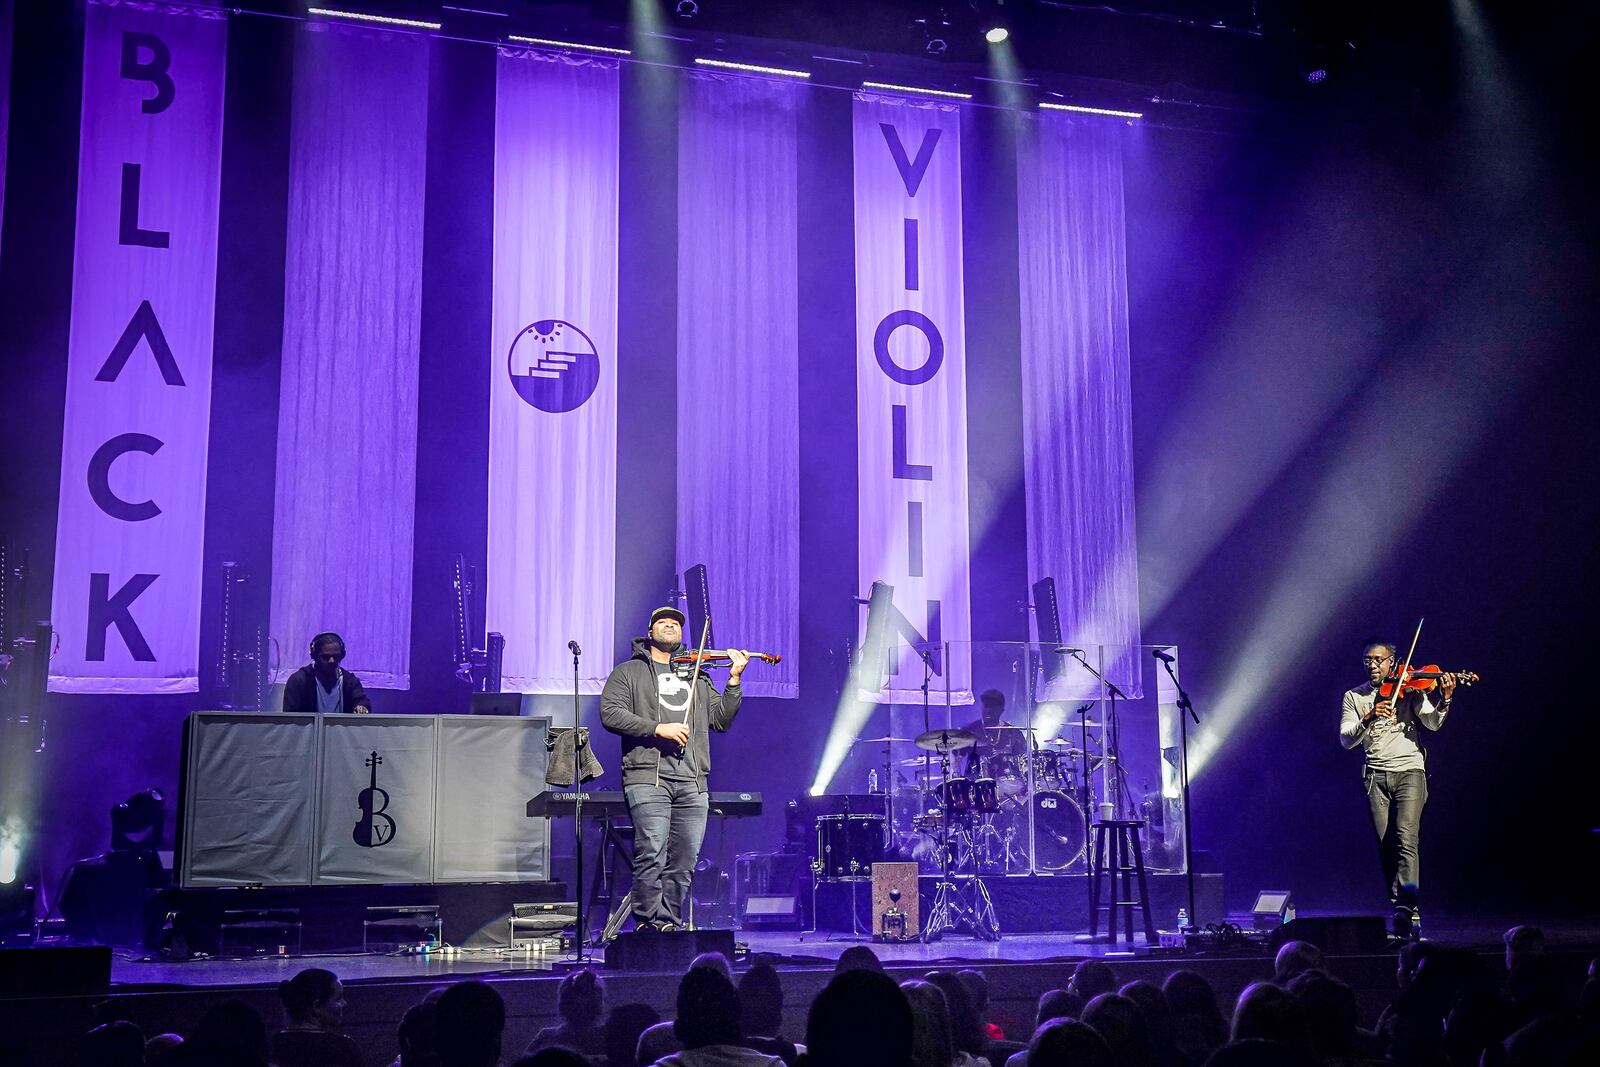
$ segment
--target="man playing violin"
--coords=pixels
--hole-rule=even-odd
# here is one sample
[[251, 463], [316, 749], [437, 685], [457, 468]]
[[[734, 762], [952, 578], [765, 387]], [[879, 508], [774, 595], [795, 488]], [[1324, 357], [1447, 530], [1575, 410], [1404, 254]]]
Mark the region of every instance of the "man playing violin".
[[624, 794], [634, 828], [632, 909], [637, 929], [674, 930], [685, 925], [684, 910], [709, 811], [708, 776], [711, 767], [709, 732], [729, 730], [742, 702], [741, 677], [750, 657], [742, 650], [728, 649], [729, 677], [720, 693], [703, 673], [673, 663], [674, 654], [686, 653], [681, 639], [685, 615], [675, 607], [661, 607], [651, 614], [647, 635], [633, 640], [633, 655], [610, 672], [601, 694], [601, 725], [621, 737]]
[[1380, 691], [1397, 669], [1395, 644], [1380, 642], [1366, 644], [1362, 657], [1369, 681], [1344, 693], [1340, 730], [1341, 743], [1347, 750], [1360, 746], [1364, 752], [1363, 778], [1393, 916], [1393, 932], [1397, 938], [1420, 938], [1419, 889], [1419, 837], [1421, 816], [1427, 800], [1426, 753], [1419, 740], [1421, 727], [1433, 731], [1441, 729], [1448, 714], [1458, 680], [1455, 674], [1441, 673], [1431, 691], [1401, 690], [1385, 698]]

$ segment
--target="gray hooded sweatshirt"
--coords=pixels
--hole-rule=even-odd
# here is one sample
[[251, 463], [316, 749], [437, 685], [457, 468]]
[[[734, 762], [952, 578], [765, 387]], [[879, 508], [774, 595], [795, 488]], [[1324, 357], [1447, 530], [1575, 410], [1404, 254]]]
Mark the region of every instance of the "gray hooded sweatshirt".
[[[660, 705], [656, 678], [657, 666], [650, 658], [648, 637], [638, 637], [632, 642], [633, 655], [611, 671], [601, 693], [600, 716], [604, 729], [621, 736], [623, 785], [659, 785], [661, 757], [677, 751], [672, 742], [654, 735], [658, 723], [684, 721], [682, 714], [665, 713]], [[742, 702], [741, 687], [731, 686], [719, 693], [703, 672], [692, 702], [688, 758], [696, 773], [699, 791], [706, 791], [710, 765], [709, 730], [724, 732], [730, 728]], [[674, 654], [685, 649], [680, 643]]]

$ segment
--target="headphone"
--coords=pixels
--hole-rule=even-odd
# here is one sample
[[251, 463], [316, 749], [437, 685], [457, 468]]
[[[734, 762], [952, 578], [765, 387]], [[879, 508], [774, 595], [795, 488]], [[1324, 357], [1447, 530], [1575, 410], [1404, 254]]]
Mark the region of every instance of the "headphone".
[[327, 640], [337, 641], [343, 652], [345, 648], [345, 643], [339, 634], [330, 631], [320, 633], [311, 639], [308, 649], [309, 655], [315, 660], [319, 646]]

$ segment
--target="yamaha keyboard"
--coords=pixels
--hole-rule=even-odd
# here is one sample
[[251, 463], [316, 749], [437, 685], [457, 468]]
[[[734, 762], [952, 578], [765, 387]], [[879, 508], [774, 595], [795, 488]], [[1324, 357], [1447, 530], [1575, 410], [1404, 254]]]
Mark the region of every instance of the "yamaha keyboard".
[[[574, 813], [577, 799], [581, 796], [586, 815], [612, 818], [625, 817], [628, 811], [624, 793], [617, 790], [549, 790], [538, 794], [526, 802], [526, 817], [571, 817]], [[747, 817], [760, 815], [762, 811], [762, 794], [758, 792], [726, 791], [710, 793], [709, 815], [723, 817]]]

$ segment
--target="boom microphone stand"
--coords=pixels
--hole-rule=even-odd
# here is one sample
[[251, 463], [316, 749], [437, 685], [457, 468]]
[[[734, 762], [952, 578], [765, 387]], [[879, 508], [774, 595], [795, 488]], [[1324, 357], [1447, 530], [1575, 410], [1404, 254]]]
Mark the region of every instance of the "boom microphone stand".
[[582, 651], [575, 639], [568, 642], [573, 664], [573, 702], [574, 759], [573, 786], [575, 800], [576, 864], [576, 910], [575, 964], [581, 965], [589, 961], [583, 864], [584, 856], [584, 819], [583, 810], [584, 788], [582, 779], [583, 757], [587, 744], [586, 732], [581, 726], [579, 695], [579, 665]]
[[1187, 728], [1190, 716], [1198, 726], [1199, 719], [1187, 693], [1179, 682], [1173, 668], [1174, 657], [1162, 649], [1154, 649], [1151, 655], [1160, 661], [1172, 681], [1177, 693], [1177, 706], [1180, 712], [1188, 712], [1188, 717], [1180, 714], [1181, 748], [1180, 774], [1183, 803], [1184, 849], [1189, 921], [1195, 928], [1199, 926], [1196, 910], [1195, 884], [1192, 853]]

